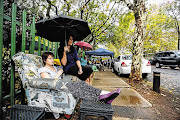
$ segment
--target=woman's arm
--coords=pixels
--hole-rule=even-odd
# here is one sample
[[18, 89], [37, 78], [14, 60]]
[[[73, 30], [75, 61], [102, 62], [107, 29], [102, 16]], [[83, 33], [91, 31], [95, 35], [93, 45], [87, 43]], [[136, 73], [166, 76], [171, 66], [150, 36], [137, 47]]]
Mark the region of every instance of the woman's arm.
[[63, 52], [63, 58], [62, 56], [61, 62], [63, 65], [64, 67], [66, 65], [67, 61], [66, 52]]
[[63, 71], [62, 69], [58, 69], [60, 70], [58, 71], [56, 76], [53, 78], [59, 78], [60, 75], [62, 75]]
[[42, 76], [40, 77], [45, 78], [51, 78], [48, 73], [44, 72], [43, 72], [39, 74]]
[[[44, 72], [40, 73], [41, 77], [44, 78], [51, 78], [47, 72]], [[60, 75], [62, 75], [63, 71], [64, 70], [60, 69], [59, 70], [54, 78], [59, 78]]]
[[68, 51], [68, 47], [66, 45], [64, 48], [63, 54], [63, 58], [62, 56], [61, 62], [63, 65], [64, 67], [66, 65], [67, 61], [66, 51]]
[[83, 73], [80, 61], [78, 60], [77, 59], [76, 63], [79, 69], [78, 74], [82, 74]]
[[74, 51], [76, 63], [79, 69], [78, 74], [82, 74], [83, 73], [80, 61], [78, 55], [77, 51], [74, 47]]

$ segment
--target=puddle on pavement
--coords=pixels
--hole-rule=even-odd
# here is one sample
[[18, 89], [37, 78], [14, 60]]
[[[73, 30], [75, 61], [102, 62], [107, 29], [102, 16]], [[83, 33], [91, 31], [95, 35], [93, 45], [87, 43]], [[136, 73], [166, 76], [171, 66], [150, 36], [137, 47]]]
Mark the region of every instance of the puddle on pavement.
[[132, 104], [137, 105], [137, 104], [141, 104], [141, 100], [136, 96], [132, 95], [121, 95], [121, 99], [125, 101], [129, 101], [131, 105]]

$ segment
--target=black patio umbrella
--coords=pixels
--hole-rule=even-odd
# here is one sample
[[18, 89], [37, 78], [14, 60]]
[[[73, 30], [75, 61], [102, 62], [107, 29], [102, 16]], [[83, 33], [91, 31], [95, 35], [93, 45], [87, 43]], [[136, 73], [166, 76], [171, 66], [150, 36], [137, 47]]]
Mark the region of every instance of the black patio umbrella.
[[62, 15], [52, 18], [38, 21], [37, 23], [36, 21], [36, 28], [37, 32], [36, 35], [40, 36], [49, 40], [53, 42], [63, 42], [65, 41], [67, 36], [70, 35], [72, 35], [74, 39], [74, 41], [80, 41], [82, 40], [90, 34], [91, 32], [88, 26], [88, 23], [82, 19], [75, 18], [68, 16], [62, 14]]

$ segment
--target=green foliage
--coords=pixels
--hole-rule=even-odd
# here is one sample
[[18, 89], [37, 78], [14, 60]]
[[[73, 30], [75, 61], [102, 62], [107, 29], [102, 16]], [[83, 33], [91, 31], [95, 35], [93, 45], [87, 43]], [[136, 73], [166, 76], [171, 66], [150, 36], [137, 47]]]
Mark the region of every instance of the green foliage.
[[177, 49], [177, 45], [176, 38], [177, 40], [177, 35], [175, 32], [174, 26], [174, 22], [172, 18], [171, 18], [165, 14], [162, 9], [158, 9], [157, 7], [152, 7], [152, 10], [149, 10], [148, 13], [148, 17], [147, 21], [145, 37], [144, 44], [144, 53], [154, 53], [160, 51], [173, 50]]
[[128, 13], [123, 15], [119, 17], [119, 26], [115, 28], [112, 32], [114, 33], [114, 36], [109, 39], [109, 44], [107, 46], [108, 48], [115, 49], [115, 56], [118, 56], [120, 54], [125, 53], [129, 51], [131, 51], [132, 45], [132, 40], [134, 32], [134, 14], [131, 12]]
[[[144, 54], [153, 53], [155, 53], [159, 51], [174, 50], [178, 49], [177, 48], [177, 36], [178, 38], [175, 28], [174, 21], [170, 16], [166, 15], [163, 9], [160, 9], [156, 6], [151, 6], [147, 13], [146, 29], [144, 43]], [[129, 12], [130, 13], [124, 14], [125, 15], [119, 17], [119, 23], [118, 27], [115, 27], [112, 32], [113, 32], [113, 36], [108, 39], [109, 43], [105, 46], [108, 48], [112, 49], [112, 52], [114, 49], [115, 55], [116, 56], [117, 56], [122, 53], [124, 53], [131, 52], [133, 45], [132, 46], [132, 41], [134, 37], [134, 32], [135, 28], [134, 23], [134, 17], [133, 13]]]
[[180, 49], [180, 1], [178, 0], [174, 0], [173, 2], [167, 3], [165, 7], [164, 8], [166, 12], [167, 10], [167, 13], [174, 21], [176, 31], [178, 35], [178, 41], [177, 39], [178, 43], [178, 47], [177, 47], [179, 51]]
[[[111, 50], [115, 52], [115, 57], [123, 52], [131, 52], [133, 47], [132, 42], [134, 38], [134, 34], [135, 28], [134, 23], [134, 17], [133, 13], [126, 9], [124, 10], [122, 9], [127, 8], [124, 3], [113, 0], [108, 1], [104, 0], [83, 0], [79, 1], [75, 0], [51, 0], [51, 4], [50, 17], [56, 16], [56, 7], [58, 11], [58, 15], [62, 14], [69, 15], [73, 17], [82, 18], [88, 22], [91, 30], [92, 34], [87, 37], [84, 41], [89, 42], [95, 48], [97, 48], [97, 45], [102, 44]], [[150, 53], [154, 53], [158, 51], [169, 50], [173, 50], [177, 48], [177, 33], [175, 33], [174, 19], [165, 13], [165, 9], [170, 8], [174, 8], [179, 9], [178, 4], [175, 6], [165, 6], [160, 9], [156, 6], [150, 6], [147, 10], [147, 15], [148, 15], [146, 23], [146, 30], [144, 44], [144, 54]], [[46, 13], [49, 5], [48, 0], [40, 0], [32, 1], [28, 0], [22, 1], [24, 0], [19, 0], [18, 5], [26, 8], [30, 17], [32, 13], [37, 16], [37, 20], [41, 18], [41, 17], [46, 18]]]

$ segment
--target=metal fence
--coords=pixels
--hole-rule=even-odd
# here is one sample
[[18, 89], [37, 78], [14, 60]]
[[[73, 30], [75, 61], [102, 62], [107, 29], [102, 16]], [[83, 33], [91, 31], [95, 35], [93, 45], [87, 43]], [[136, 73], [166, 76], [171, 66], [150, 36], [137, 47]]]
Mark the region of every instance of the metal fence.
[[[6, 20], [11, 21], [11, 59], [16, 52], [17, 47], [18, 47], [19, 50], [19, 46], [18, 45], [16, 48], [16, 27], [19, 26], [22, 28], [22, 42], [21, 51], [23, 52], [27, 52], [26, 49], [27, 51], [26, 45], [27, 47], [27, 40], [26, 31], [29, 30], [30, 30], [31, 38], [28, 51], [30, 54], [34, 54], [34, 52], [37, 52], [38, 55], [41, 55], [41, 52], [48, 51], [50, 51], [50, 47], [52, 52], [54, 52], [54, 57], [57, 58], [57, 50], [59, 43], [51, 43], [51, 45], [50, 46], [50, 41], [40, 37], [37, 38], [35, 35], [36, 32], [35, 27], [35, 17], [33, 17], [32, 22], [30, 26], [27, 26], [26, 19], [27, 19], [26, 14], [26, 10], [23, 10], [22, 19], [22, 23], [16, 20], [17, 8], [17, 4], [15, 3], [12, 4], [12, 15], [10, 16], [5, 15], [4, 12], [4, 7], [3, 0], [0, 0], [0, 117], [2, 114], [3, 100], [10, 98], [10, 104], [11, 106], [15, 104], [15, 96], [16, 94], [21, 92], [22, 91], [17, 91], [15, 94], [15, 66], [12, 60], [11, 61], [11, 71], [10, 87], [9, 85], [10, 90], [10, 94], [5, 96], [2, 96], [3, 89], [2, 88], [3, 84], [2, 80], [2, 73], [3, 49], [3, 21]], [[36, 41], [38, 41], [38, 50], [35, 50], [35, 43], [35, 39], [37, 39]], [[41, 44], [41, 39], [44, 42], [42, 43]], [[41, 50], [42, 46], [43, 44], [43, 50]]]

